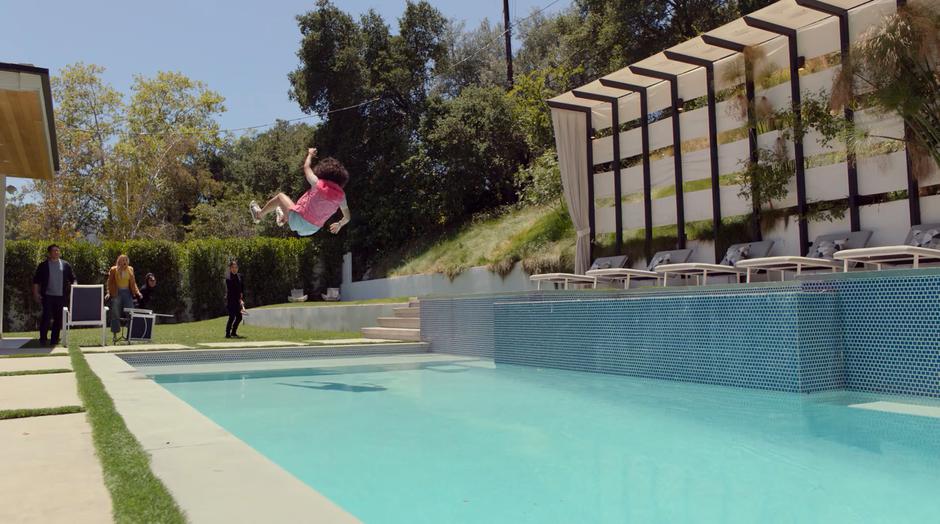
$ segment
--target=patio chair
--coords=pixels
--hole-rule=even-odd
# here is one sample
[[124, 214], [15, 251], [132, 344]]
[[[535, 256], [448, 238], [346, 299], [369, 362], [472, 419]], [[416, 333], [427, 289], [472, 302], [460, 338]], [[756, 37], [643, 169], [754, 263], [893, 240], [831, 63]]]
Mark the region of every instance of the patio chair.
[[874, 265], [880, 271], [885, 264], [897, 265], [902, 264], [911, 264], [914, 269], [919, 268], [921, 261], [940, 261], [940, 224], [914, 225], [909, 232], [903, 245], [850, 249], [842, 250], [834, 254], [834, 258], [838, 261], [842, 261], [844, 271], [848, 271], [850, 263], [858, 263], [866, 265]]
[[692, 249], [680, 249], [682, 250], [661, 251], [654, 254], [649, 263], [646, 269], [618, 268], [593, 269], [586, 272], [585, 275], [591, 277], [602, 278], [611, 281], [622, 281], [625, 289], [629, 289], [632, 280], [644, 280], [653, 279], [658, 280], [661, 275], [654, 270], [660, 265], [674, 263], [685, 263], [691, 255]]
[[[548, 282], [557, 285], [561, 284], [566, 291], [570, 284], [591, 284], [595, 289], [599, 280], [603, 282], [607, 278], [569, 273], [545, 273], [530, 276], [530, 281], [537, 282], [537, 290], [540, 290], [542, 282]], [[618, 255], [616, 256], [596, 258], [589, 271], [601, 269], [624, 268], [628, 261], [628, 255]]]
[[71, 290], [68, 307], [63, 309], [63, 315], [62, 328], [64, 332], [63, 340], [65, 345], [68, 346], [69, 331], [73, 327], [101, 327], [101, 345], [105, 346], [108, 321], [108, 307], [104, 306], [104, 285], [71, 285]]
[[290, 294], [288, 297], [288, 302], [303, 302], [307, 301], [308, 296], [303, 293], [303, 289], [292, 289]]
[[664, 264], [657, 266], [655, 271], [663, 276], [663, 287], [667, 286], [669, 275], [695, 277], [698, 284], [707, 285], [709, 275], [734, 275], [740, 284], [740, 275], [747, 273], [745, 269], [735, 267], [735, 264], [742, 260], [753, 257], [758, 258], [766, 257], [773, 245], [774, 241], [762, 241], [736, 244], [729, 247], [720, 264], [704, 263], [686, 263]]
[[324, 301], [340, 301], [340, 288], [328, 288], [326, 293], [321, 295]]
[[859, 231], [824, 235], [818, 236], [811, 246], [806, 256], [780, 256], [757, 258], [750, 258], [737, 262], [736, 267], [746, 269], [746, 282], [750, 283], [753, 272], [762, 271], [779, 271], [781, 275], [781, 281], [785, 280], [786, 271], [795, 271], [797, 276], [801, 275], [804, 269], [826, 269], [836, 272], [843, 268], [843, 263], [833, 258], [839, 251], [846, 249], [865, 248], [872, 234], [870, 231]]

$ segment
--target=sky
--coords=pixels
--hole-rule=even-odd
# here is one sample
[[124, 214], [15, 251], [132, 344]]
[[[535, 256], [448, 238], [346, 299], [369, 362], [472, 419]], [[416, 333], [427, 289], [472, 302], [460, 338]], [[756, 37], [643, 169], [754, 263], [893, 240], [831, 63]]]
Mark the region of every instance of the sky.
[[[287, 74], [296, 68], [300, 36], [294, 16], [315, 8], [315, 0], [163, 0], [146, 4], [132, 0], [32, 1], [0, 0], [0, 62], [29, 63], [49, 69], [54, 76], [62, 66], [80, 61], [106, 67], [105, 80], [126, 95], [136, 73], [148, 76], [162, 70], [179, 71], [193, 79], [200, 80], [225, 97], [227, 111], [219, 118], [223, 128], [228, 129], [252, 126], [303, 116], [295, 102], [289, 100]], [[430, 0], [448, 18], [465, 21], [467, 28], [476, 27], [484, 18], [502, 22], [502, 0]], [[371, 8], [379, 12], [394, 31], [405, 4], [405, 0], [332, 0], [341, 9], [357, 16]], [[571, 4], [568, 0], [510, 0], [511, 19], [516, 20], [550, 4], [545, 13], [556, 12]]]

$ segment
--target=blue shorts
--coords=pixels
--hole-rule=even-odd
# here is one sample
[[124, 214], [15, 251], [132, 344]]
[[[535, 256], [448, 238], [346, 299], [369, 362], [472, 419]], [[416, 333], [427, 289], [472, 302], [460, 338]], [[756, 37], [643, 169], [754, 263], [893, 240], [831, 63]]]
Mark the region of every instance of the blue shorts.
[[291, 230], [295, 231], [299, 236], [309, 236], [314, 234], [319, 231], [320, 227], [310, 223], [306, 220], [298, 213], [290, 210], [288, 218], [288, 224]]

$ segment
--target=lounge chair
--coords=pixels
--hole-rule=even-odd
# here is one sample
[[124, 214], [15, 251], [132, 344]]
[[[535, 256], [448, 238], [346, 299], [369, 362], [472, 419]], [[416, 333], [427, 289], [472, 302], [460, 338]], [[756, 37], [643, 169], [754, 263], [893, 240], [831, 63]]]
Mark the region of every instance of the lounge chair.
[[324, 301], [340, 301], [340, 288], [328, 288], [326, 293], [320, 295]]
[[593, 269], [586, 272], [586, 276], [612, 281], [622, 281], [625, 289], [629, 289], [632, 280], [641, 279], [660, 279], [660, 274], [655, 271], [656, 267], [663, 264], [676, 263], [685, 263], [690, 257], [692, 249], [681, 249], [683, 250], [662, 251], [655, 253], [651, 259], [646, 269], [618, 268]]
[[737, 244], [730, 246], [720, 264], [704, 263], [687, 263], [665, 264], [657, 266], [655, 271], [663, 276], [663, 287], [667, 286], [669, 275], [695, 277], [699, 285], [707, 285], [709, 275], [734, 275], [739, 283], [740, 276], [746, 273], [746, 269], [734, 267], [736, 263], [747, 258], [762, 258], [768, 254], [774, 243], [773, 241], [761, 241]]
[[810, 247], [806, 256], [780, 256], [757, 258], [750, 258], [737, 262], [736, 267], [746, 269], [746, 282], [751, 283], [752, 273], [759, 271], [779, 271], [781, 275], [781, 281], [785, 280], [786, 271], [795, 271], [797, 276], [801, 275], [804, 269], [826, 269], [837, 272], [843, 268], [843, 263], [833, 258], [835, 254], [845, 249], [862, 248], [866, 246], [872, 234], [870, 231], [859, 231], [842, 233], [822, 235], [817, 238]]
[[913, 226], [907, 236], [904, 245], [876, 247], [843, 250], [835, 253], [834, 258], [843, 262], [845, 271], [849, 270], [850, 263], [860, 263], [866, 265], [875, 265], [880, 272], [884, 264], [912, 264], [913, 268], [917, 269], [923, 260], [940, 261], [940, 224], [923, 225]]
[[[570, 284], [590, 284], [596, 288], [598, 281], [603, 281], [607, 279], [596, 276], [590, 276], [571, 273], [547, 273], [543, 274], [530, 275], [530, 281], [537, 282], [537, 289], [540, 290], [542, 282], [548, 282], [556, 285], [561, 284], [566, 291]], [[628, 260], [628, 256], [624, 255], [607, 257], [601, 257], [595, 260], [589, 271], [601, 269], [624, 268]]]
[[69, 334], [72, 327], [101, 327], [101, 345], [105, 347], [106, 337], [106, 329], [108, 325], [108, 307], [104, 306], [104, 285], [80, 285], [76, 284], [71, 286], [71, 291], [69, 301], [69, 307], [63, 309], [63, 315], [62, 328], [64, 332], [63, 342], [67, 347]]
[[308, 297], [308, 296], [303, 293], [303, 289], [292, 289], [290, 294], [288, 297], [288, 302], [306, 302]]

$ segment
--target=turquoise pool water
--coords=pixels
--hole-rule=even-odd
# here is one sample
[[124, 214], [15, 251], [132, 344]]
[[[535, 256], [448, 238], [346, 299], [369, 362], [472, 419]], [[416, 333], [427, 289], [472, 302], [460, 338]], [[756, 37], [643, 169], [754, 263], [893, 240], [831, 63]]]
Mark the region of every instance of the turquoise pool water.
[[698, 385], [474, 362], [440, 362], [228, 373], [155, 376], [160, 384], [366, 523], [759, 523], [906, 523], [937, 522], [940, 509], [940, 419], [849, 408], [849, 404], [879, 400], [876, 396], [845, 393], [803, 395]]

